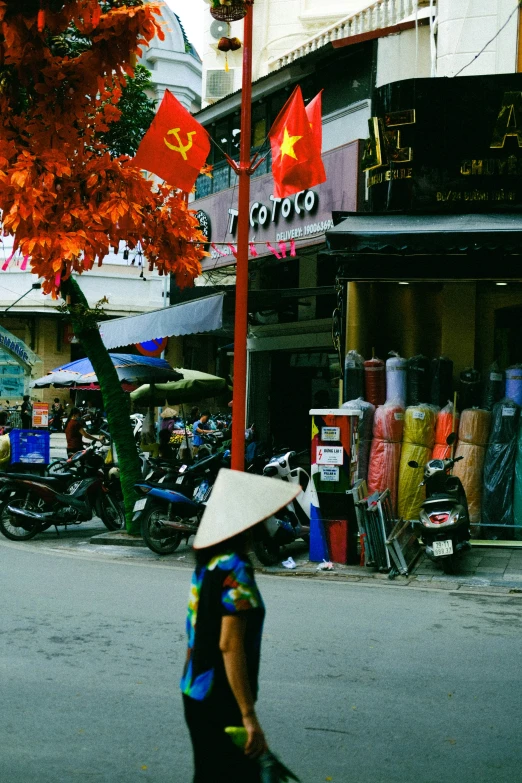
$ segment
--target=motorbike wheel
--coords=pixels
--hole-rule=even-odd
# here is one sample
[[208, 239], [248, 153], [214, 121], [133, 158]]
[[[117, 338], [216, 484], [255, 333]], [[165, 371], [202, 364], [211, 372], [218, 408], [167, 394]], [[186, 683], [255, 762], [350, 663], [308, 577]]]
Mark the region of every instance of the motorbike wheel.
[[141, 523], [141, 533], [144, 540], [148, 547], [155, 553], [161, 555], [173, 554], [180, 545], [182, 538], [181, 532], [162, 538], [162, 527], [161, 520], [165, 518], [166, 514], [165, 509], [159, 505], [153, 505], [143, 512]]
[[31, 539], [44, 529], [38, 521], [33, 522], [28, 521], [25, 527], [22, 527], [16, 518], [9, 513], [8, 509], [8, 505], [13, 505], [18, 508], [22, 508], [37, 512], [40, 508], [40, 499], [37, 495], [30, 492], [25, 492], [5, 501], [0, 507], [0, 532], [7, 538], [13, 541], [26, 541]]
[[442, 567], [445, 574], [452, 575], [457, 573], [458, 562], [457, 558], [458, 557], [454, 554], [449, 557], [444, 558], [442, 561]]
[[108, 530], [113, 531], [121, 529], [125, 523], [125, 517], [121, 505], [115, 502], [109, 494], [103, 494], [100, 500], [99, 516]]
[[264, 525], [259, 525], [254, 532], [253, 546], [252, 547], [255, 554], [262, 564], [268, 566], [272, 566], [277, 565], [280, 561], [280, 554], [281, 548], [269, 535]]
[[51, 462], [47, 468], [47, 476], [60, 476], [70, 471], [70, 467], [67, 463], [67, 459], [61, 459]]

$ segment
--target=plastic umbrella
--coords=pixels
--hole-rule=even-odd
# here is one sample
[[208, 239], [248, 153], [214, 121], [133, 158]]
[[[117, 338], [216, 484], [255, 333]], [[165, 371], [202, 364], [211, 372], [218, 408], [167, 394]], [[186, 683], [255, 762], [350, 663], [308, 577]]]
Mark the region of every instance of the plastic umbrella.
[[[166, 360], [129, 354], [111, 354], [110, 356], [121, 383], [135, 385], [142, 383], [146, 381], [153, 383], [179, 380], [183, 376], [178, 372], [173, 370]], [[91, 363], [88, 359], [80, 359], [57, 368], [33, 382], [32, 386], [37, 388], [60, 387], [88, 387], [97, 388], [98, 380]]]
[[187, 402], [195, 402], [220, 393], [228, 387], [225, 379], [209, 374], [193, 370], [189, 370], [177, 367], [176, 372], [183, 376], [181, 380], [166, 383], [146, 384], [133, 391], [130, 396], [132, 401], [144, 406], [162, 406], [166, 404], [181, 404]]

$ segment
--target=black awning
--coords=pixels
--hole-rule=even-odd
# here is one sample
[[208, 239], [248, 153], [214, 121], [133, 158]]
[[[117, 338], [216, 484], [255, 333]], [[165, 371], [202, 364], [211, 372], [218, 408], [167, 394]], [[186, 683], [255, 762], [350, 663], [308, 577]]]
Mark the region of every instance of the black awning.
[[351, 254], [420, 255], [463, 254], [479, 251], [500, 251], [511, 254], [522, 254], [522, 213], [460, 214], [378, 214], [334, 213], [334, 222], [340, 221], [335, 227], [327, 232], [326, 237], [328, 250], [338, 255]]

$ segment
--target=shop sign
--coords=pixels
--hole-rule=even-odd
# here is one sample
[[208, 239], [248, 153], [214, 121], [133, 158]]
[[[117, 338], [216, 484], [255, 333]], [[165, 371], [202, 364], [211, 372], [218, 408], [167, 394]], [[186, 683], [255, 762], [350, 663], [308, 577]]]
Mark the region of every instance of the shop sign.
[[332, 441], [336, 442], [340, 441], [340, 427], [321, 427], [321, 441], [325, 442]]
[[49, 404], [47, 403], [33, 402], [32, 419], [32, 426], [35, 428], [47, 428], [49, 423]]
[[37, 355], [20, 339], [2, 327], [0, 327], [0, 348], [4, 350], [19, 363], [24, 366], [30, 371], [36, 363], [41, 361]]
[[317, 446], [316, 451], [316, 465], [338, 465], [340, 466], [344, 464], [344, 450], [342, 446], [338, 447], [330, 446]]
[[[323, 156], [328, 181], [312, 189], [305, 190], [287, 198], [277, 198], [273, 192], [273, 179], [271, 174], [253, 178], [251, 184], [251, 200], [249, 208], [250, 236], [255, 252], [251, 257], [271, 254], [265, 243], [277, 246], [277, 242], [296, 241], [297, 248], [317, 244], [326, 231], [333, 227], [332, 212], [339, 210], [354, 212], [359, 209], [363, 184], [357, 174], [360, 162], [360, 142], [356, 141], [327, 152]], [[215, 248], [210, 247], [210, 258], [203, 262], [203, 269], [232, 263], [235, 259], [232, 251], [237, 241], [238, 203], [237, 188], [222, 191], [191, 202], [201, 229], [210, 242], [215, 242]]]
[[321, 481], [328, 482], [339, 482], [340, 476], [339, 466], [320, 466], [320, 477]]
[[453, 79], [421, 79], [392, 83], [378, 90], [374, 104], [376, 115], [369, 120], [369, 137], [364, 148], [362, 166], [374, 211], [418, 210], [463, 212], [485, 211], [504, 206], [510, 208], [522, 206], [522, 93], [519, 74], [464, 77]]

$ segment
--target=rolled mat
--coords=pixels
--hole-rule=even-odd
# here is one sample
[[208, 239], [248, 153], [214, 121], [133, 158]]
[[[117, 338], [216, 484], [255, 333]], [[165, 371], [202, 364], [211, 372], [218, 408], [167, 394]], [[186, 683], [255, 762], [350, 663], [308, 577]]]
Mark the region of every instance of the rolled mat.
[[432, 449], [435, 442], [435, 428], [437, 413], [437, 408], [427, 405], [410, 406], [406, 409], [403, 442], [424, 446]]
[[364, 362], [365, 382], [365, 399], [369, 402], [376, 406], [383, 405], [386, 399], [386, 370], [384, 362], [377, 358], [373, 358]]
[[468, 409], [462, 411], [459, 427], [459, 441], [461, 442], [475, 445], [486, 446], [489, 440], [489, 435], [491, 427], [491, 414], [488, 410], [480, 409]]
[[[508, 443], [501, 443], [493, 442], [489, 444], [486, 450], [484, 465], [483, 495], [482, 504], [482, 525], [494, 524], [499, 525], [513, 525], [513, 497], [515, 462], [517, 448], [516, 437]], [[491, 528], [490, 534], [501, 537], [502, 532], [497, 528]], [[511, 536], [511, 529], [506, 533]]]
[[430, 390], [430, 363], [428, 358], [422, 355], [418, 355], [408, 359], [407, 368], [407, 402], [408, 406], [418, 405], [422, 403], [428, 403], [431, 397]]
[[391, 358], [386, 361], [386, 379], [387, 401], [392, 401], [397, 400], [404, 408], [406, 404], [407, 388], [407, 360], [400, 356], [393, 351]]
[[346, 354], [344, 369], [344, 384], [343, 391], [345, 400], [352, 400], [364, 397], [364, 361], [362, 356], [355, 351], [350, 351]]
[[495, 362], [490, 366], [484, 386], [483, 401], [483, 407], [487, 410], [492, 410], [494, 404], [500, 400], [504, 395], [505, 381], [503, 372], [501, 372], [497, 362]]
[[373, 437], [391, 442], [402, 442], [404, 427], [404, 409], [398, 401], [391, 401], [377, 408], [375, 412], [373, 424]]
[[369, 458], [372, 438], [373, 422], [375, 410], [375, 406], [361, 398], [345, 402], [342, 407], [359, 410], [362, 414], [359, 416], [358, 433], [359, 442], [358, 451], [358, 478], [367, 480]]
[[397, 504], [398, 482], [402, 444], [399, 442], [390, 442], [375, 438], [372, 443], [370, 454], [368, 474], [368, 489], [370, 494], [376, 491], [380, 493], [387, 489], [390, 490], [391, 501], [394, 514], [397, 512]]
[[453, 403], [448, 403], [438, 414], [435, 429], [435, 444], [431, 459], [448, 459], [451, 455], [452, 447], [447, 444], [448, 437], [455, 431], [455, 434], [458, 438], [459, 422], [459, 417], [457, 413], [454, 420]]
[[520, 411], [520, 407], [510, 399], [505, 398], [493, 406], [490, 435], [488, 445], [492, 443], [502, 443], [506, 444], [516, 440], [518, 436], [518, 430]]
[[441, 460], [445, 459], [449, 459], [451, 455], [452, 447], [445, 444], [437, 444], [437, 442], [433, 448], [431, 459], [437, 459]]
[[[457, 447], [456, 453], [456, 457], [464, 457], [461, 461], [457, 462], [453, 470], [453, 474], [460, 479], [464, 487], [467, 498], [470, 517], [470, 522], [477, 523], [481, 522], [483, 477], [483, 472], [486, 448], [483, 446], [460, 442]], [[472, 528], [472, 535], [478, 537], [478, 530]]]
[[522, 403], [522, 365], [516, 365], [508, 368], [506, 371], [505, 396], [520, 406]]
[[[420, 485], [423, 480], [424, 467], [431, 455], [431, 449], [409, 443], [403, 443], [400, 462], [398, 492], [398, 516], [406, 520], [418, 519], [421, 505], [425, 498], [425, 487]], [[412, 460], [419, 464], [419, 468], [411, 468], [407, 463]]]
[[434, 405], [440, 407], [444, 406], [448, 400], [452, 398], [453, 394], [453, 361], [446, 357], [442, 356], [431, 361], [431, 397], [430, 402]]
[[459, 386], [459, 403], [460, 410], [479, 406], [481, 394], [481, 374], [473, 368], [468, 368], [460, 373]]
[[514, 536], [515, 540], [522, 541], [522, 424], [519, 428], [517, 440], [517, 447], [515, 465], [514, 492], [514, 523], [516, 526]]

